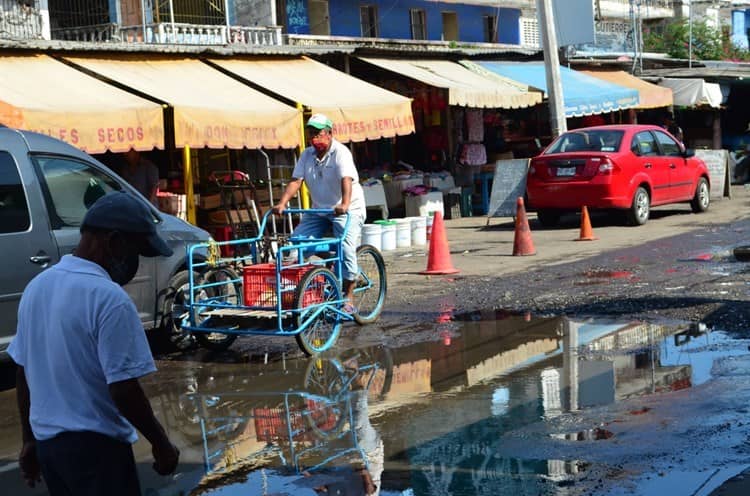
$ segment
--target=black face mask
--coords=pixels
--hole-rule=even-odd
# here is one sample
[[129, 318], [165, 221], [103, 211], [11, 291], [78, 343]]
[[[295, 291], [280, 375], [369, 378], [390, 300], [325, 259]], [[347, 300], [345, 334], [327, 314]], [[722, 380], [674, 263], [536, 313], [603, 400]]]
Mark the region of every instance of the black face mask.
[[109, 268], [108, 272], [112, 280], [121, 286], [124, 286], [134, 278], [139, 266], [139, 257], [137, 253], [131, 253], [119, 258], [113, 257], [112, 262]]

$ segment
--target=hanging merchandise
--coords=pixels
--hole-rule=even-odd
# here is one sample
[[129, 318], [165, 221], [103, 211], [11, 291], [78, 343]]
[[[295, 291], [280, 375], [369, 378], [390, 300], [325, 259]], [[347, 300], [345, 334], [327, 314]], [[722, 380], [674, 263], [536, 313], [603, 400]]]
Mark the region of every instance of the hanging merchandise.
[[467, 142], [482, 142], [484, 139], [484, 130], [483, 113], [482, 109], [466, 109]]
[[461, 164], [468, 165], [483, 165], [487, 163], [487, 158], [485, 146], [480, 143], [468, 143], [463, 145], [459, 160]]

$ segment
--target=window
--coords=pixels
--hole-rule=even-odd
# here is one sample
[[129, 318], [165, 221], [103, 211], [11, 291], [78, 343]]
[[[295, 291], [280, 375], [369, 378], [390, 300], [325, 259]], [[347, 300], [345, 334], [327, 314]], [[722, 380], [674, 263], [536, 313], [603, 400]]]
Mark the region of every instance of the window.
[[11, 155], [4, 151], [0, 153], [0, 234], [16, 232], [22, 232], [28, 230], [30, 226], [30, 215], [27, 201], [18, 169]]
[[682, 150], [679, 144], [671, 137], [665, 133], [660, 131], [654, 131], [658, 142], [661, 149], [661, 154], [667, 156], [682, 156]]
[[79, 227], [88, 208], [100, 197], [113, 191], [122, 189], [120, 184], [112, 178], [87, 163], [70, 158], [50, 156], [35, 156], [34, 160], [43, 176], [45, 192], [53, 228], [58, 229], [62, 227]]
[[362, 5], [360, 9], [361, 37], [379, 37], [378, 15], [377, 6], [371, 5]]
[[658, 156], [658, 150], [654, 136], [648, 131], [644, 131], [635, 135], [631, 147], [631, 151], [637, 155], [642, 156]]
[[549, 148], [545, 154], [559, 153], [579, 151], [590, 151], [615, 152], [619, 150], [624, 133], [620, 131], [593, 130], [584, 132], [578, 131], [569, 132], [562, 135]]
[[410, 15], [411, 31], [412, 39], [419, 40], [423, 40], [427, 39], [426, 26], [426, 15], [424, 10], [420, 9], [410, 9]]
[[483, 16], [484, 37], [484, 41], [490, 43], [496, 43], [498, 34], [497, 29], [497, 16]]

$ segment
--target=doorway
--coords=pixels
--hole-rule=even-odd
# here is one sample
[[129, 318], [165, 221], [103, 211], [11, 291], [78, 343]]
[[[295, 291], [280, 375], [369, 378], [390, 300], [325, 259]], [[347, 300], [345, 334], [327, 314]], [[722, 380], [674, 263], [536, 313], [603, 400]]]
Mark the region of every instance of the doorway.
[[329, 4], [328, 0], [308, 0], [310, 35], [330, 36]]
[[457, 14], [454, 12], [442, 12], [443, 36], [443, 41], [458, 41], [459, 37], [458, 28], [458, 23]]

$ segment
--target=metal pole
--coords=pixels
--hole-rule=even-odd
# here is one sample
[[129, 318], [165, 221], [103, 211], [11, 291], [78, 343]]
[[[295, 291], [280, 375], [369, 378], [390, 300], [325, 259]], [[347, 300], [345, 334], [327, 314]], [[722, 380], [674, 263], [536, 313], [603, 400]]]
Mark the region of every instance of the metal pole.
[[146, 17], [145, 0], [141, 0], [142, 28], [142, 42], [145, 43], [147, 42], [146, 37], [147, 37], [146, 30]]
[[552, 7], [552, 0], [537, 0], [537, 8], [539, 16], [540, 30], [542, 37], [549, 109], [550, 113], [550, 124], [552, 137], [554, 138], [567, 131], [563, 99], [563, 91], [561, 81], [558, 47]]
[[173, 0], [169, 0], [170, 21], [172, 34], [172, 39], [167, 42], [170, 42], [175, 43], [176, 41], [175, 25], [174, 12], [174, 5]]
[[[225, 41], [227, 44], [231, 43], [231, 34], [230, 30], [231, 28], [230, 24], [229, 9], [229, 0], [224, 0], [225, 15], [226, 33], [226, 37]], [[276, 2], [272, 2], [273, 5]]]
[[692, 63], [693, 41], [692, 29], [693, 27], [693, 17], [692, 0], [689, 0], [689, 59], [688, 63], [690, 68], [692, 68]]
[[193, 173], [191, 161], [191, 150], [189, 145], [185, 144], [183, 151], [183, 165], [184, 187], [184, 191], [186, 198], [187, 221], [196, 226], [196, 210], [193, 187]]

